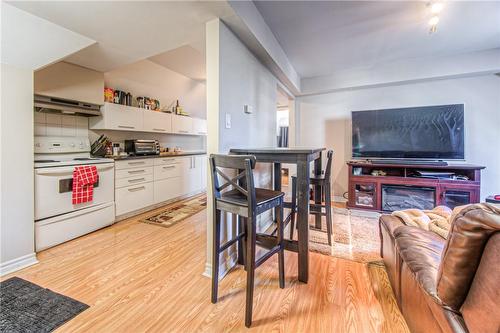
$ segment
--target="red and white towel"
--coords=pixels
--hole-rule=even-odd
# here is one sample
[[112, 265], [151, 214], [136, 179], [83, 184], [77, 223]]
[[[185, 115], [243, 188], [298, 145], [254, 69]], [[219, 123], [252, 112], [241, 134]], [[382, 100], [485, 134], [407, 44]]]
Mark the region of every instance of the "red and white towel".
[[78, 166], [74, 168], [73, 175], [72, 200], [72, 204], [74, 205], [93, 201], [93, 195], [94, 185], [98, 180], [99, 178], [96, 166], [92, 165], [90, 166]]

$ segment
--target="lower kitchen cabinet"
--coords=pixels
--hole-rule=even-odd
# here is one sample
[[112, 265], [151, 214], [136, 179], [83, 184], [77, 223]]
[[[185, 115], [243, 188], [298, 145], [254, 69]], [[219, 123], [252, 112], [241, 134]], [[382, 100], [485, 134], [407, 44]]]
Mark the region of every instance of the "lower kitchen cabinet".
[[154, 200], [155, 204], [159, 203], [173, 199], [182, 195], [181, 188], [181, 177], [176, 177], [160, 180], [154, 181]]
[[119, 216], [180, 197], [200, 192], [206, 189], [207, 169], [207, 159], [205, 155], [194, 155], [192, 156], [164, 157], [118, 161], [115, 163], [115, 193], [116, 215]]
[[120, 215], [140, 209], [148, 206], [154, 204], [154, 182], [145, 183], [121, 188], [116, 189], [115, 193], [116, 215]]

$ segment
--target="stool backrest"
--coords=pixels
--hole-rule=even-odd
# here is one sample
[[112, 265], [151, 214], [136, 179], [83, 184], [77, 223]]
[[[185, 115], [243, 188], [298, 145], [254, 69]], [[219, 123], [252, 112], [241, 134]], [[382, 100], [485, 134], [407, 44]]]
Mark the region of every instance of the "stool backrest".
[[[219, 198], [224, 191], [231, 190], [237, 190], [246, 197], [249, 209], [256, 206], [255, 188], [253, 174], [253, 169], [255, 168], [256, 160], [255, 156], [251, 155], [231, 155], [211, 154], [209, 159], [212, 183], [212, 187], [214, 202]], [[222, 179], [222, 183], [218, 181]]]
[[327, 163], [325, 171], [325, 179], [330, 179], [331, 173], [332, 162], [333, 156], [333, 150], [329, 150], [327, 153]]

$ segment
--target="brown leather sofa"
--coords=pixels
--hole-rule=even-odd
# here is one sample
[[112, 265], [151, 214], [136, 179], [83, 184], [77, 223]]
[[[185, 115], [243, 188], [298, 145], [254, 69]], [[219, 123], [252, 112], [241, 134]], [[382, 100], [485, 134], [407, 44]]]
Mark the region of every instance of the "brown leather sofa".
[[400, 309], [412, 333], [448, 332], [500, 333], [500, 205], [488, 204], [473, 204], [465, 207], [452, 217], [452, 226], [447, 241], [432, 232], [404, 225], [399, 218], [389, 215], [381, 215], [380, 220], [381, 254], [385, 263], [390, 281]]

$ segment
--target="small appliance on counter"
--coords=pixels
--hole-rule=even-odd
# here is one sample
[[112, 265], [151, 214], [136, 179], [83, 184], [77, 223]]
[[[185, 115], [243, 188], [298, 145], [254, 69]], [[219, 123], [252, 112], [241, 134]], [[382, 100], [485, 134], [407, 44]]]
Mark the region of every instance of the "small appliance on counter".
[[137, 156], [142, 155], [160, 155], [160, 146], [158, 140], [143, 140], [135, 139], [133, 140], [125, 140], [125, 152], [129, 155]]

